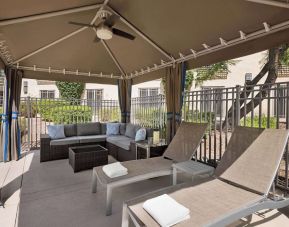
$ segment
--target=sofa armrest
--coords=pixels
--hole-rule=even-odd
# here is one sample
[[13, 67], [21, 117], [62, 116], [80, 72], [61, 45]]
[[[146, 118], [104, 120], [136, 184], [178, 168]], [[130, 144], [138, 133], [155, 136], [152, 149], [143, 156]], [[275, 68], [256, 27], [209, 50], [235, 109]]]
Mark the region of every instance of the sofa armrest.
[[47, 161], [51, 160], [50, 159], [50, 145], [51, 137], [50, 139], [49, 135], [45, 134], [41, 134], [40, 137], [40, 162]]

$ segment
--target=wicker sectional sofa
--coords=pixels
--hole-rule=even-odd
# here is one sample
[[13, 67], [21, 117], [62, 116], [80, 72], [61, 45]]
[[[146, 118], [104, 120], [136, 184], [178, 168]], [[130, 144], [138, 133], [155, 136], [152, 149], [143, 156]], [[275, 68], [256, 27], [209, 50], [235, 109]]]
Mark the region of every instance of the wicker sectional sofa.
[[[106, 134], [106, 123], [93, 122], [93, 123], [70, 124], [64, 125], [64, 131], [66, 138], [62, 139], [52, 139], [46, 134], [42, 134], [40, 140], [40, 162], [62, 159], [68, 158], [69, 151], [69, 147], [88, 145], [99, 144], [107, 148], [110, 155], [112, 155], [116, 160], [123, 161], [135, 159], [136, 152], [135, 151], [135, 141], [133, 136], [140, 127], [137, 125], [121, 123], [120, 128], [120, 135], [108, 136]], [[147, 127], [147, 137], [153, 136], [153, 130]], [[128, 126], [131, 132], [132, 131], [130, 137], [126, 135], [126, 129]]]

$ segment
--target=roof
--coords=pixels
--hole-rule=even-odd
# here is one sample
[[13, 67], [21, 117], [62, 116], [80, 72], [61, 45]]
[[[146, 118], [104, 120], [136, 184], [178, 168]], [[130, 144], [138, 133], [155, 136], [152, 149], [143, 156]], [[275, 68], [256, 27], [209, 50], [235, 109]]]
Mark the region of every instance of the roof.
[[[40, 0], [13, 0], [2, 2], [0, 10], [0, 50], [3, 61], [25, 71], [25, 77], [46, 80], [64, 80], [115, 84], [118, 79], [133, 79], [133, 84], [162, 77], [164, 73], [164, 69], [176, 63], [186, 61], [189, 69], [258, 52], [289, 41], [289, 14], [288, 3], [283, 1], [261, 0], [221, 0], [217, 1], [203, 0], [184, 0], [180, 1], [168, 0], [145, 0], [129, 0], [125, 1], [119, 0], [76, 0], [64, 1], [52, 0], [48, 1]], [[119, 15], [120, 19], [116, 22], [115, 27], [135, 35], [136, 39], [132, 41], [115, 36], [110, 40], [104, 42], [94, 43], [95, 31], [87, 27], [78, 27], [67, 23], [71, 21], [87, 23], [98, 23], [100, 19], [98, 18], [100, 9], [105, 9], [114, 14]]]

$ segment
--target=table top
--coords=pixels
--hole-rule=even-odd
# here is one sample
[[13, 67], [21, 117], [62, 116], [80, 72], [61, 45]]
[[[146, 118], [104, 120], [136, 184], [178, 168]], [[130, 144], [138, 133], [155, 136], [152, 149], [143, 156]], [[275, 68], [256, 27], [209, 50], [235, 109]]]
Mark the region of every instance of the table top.
[[166, 143], [162, 143], [148, 144], [148, 142], [147, 142], [139, 141], [141, 142], [136, 142], [136, 146], [143, 148], [154, 147], [167, 146], [167, 145]]
[[108, 150], [104, 147], [98, 144], [94, 144], [96, 145], [80, 145], [82, 146], [69, 147], [69, 150], [71, 150], [76, 153], [83, 152], [89, 152], [102, 151], [106, 151]]

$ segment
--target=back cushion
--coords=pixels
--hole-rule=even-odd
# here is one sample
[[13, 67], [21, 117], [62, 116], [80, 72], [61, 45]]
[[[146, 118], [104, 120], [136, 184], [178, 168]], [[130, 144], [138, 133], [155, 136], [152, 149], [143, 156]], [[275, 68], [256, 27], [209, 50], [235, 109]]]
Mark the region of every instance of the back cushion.
[[64, 132], [66, 137], [78, 136], [77, 135], [77, 131], [76, 124], [66, 124], [68, 125], [64, 125]]
[[107, 124], [105, 123], [100, 123], [101, 127], [101, 134], [104, 135], [106, 134], [107, 128]]
[[49, 125], [47, 126], [48, 134], [49, 135], [51, 139], [61, 139], [65, 138], [64, 130], [64, 126], [62, 125]]
[[126, 129], [126, 123], [120, 123], [120, 133], [121, 135], [125, 135]]
[[97, 135], [101, 134], [101, 126], [99, 122], [94, 122], [96, 123], [85, 123], [77, 124], [77, 135], [80, 136], [93, 135]]
[[135, 127], [136, 126], [130, 123], [129, 122], [126, 126], [125, 136], [130, 137], [128, 138], [132, 138], [134, 139], [136, 134]]

